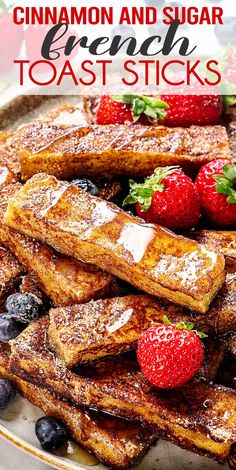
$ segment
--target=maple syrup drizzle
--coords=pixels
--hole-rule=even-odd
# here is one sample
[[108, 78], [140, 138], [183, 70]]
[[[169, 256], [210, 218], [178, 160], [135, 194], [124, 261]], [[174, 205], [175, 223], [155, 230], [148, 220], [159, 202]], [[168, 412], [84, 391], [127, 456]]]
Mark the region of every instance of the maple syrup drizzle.
[[96, 457], [89, 453], [81, 447], [79, 446], [74, 442], [70, 440], [67, 440], [63, 446], [55, 452], [55, 454], [68, 459], [72, 461], [80, 464], [89, 466], [93, 466], [97, 465], [99, 461]]

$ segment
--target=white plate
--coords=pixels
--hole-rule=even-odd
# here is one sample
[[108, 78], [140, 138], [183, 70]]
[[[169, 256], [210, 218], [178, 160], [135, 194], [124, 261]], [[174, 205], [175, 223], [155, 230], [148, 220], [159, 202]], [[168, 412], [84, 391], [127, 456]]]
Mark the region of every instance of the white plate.
[[[93, 470], [105, 470], [105, 467], [101, 464], [90, 466], [79, 463], [75, 463], [67, 458], [57, 456], [41, 449], [34, 432], [34, 425], [36, 420], [42, 416], [42, 412], [23, 398], [18, 395], [7, 409], [0, 413], [0, 436], [6, 439], [23, 451], [57, 469], [68, 470]], [[136, 470], [204, 470], [228, 470], [228, 466], [223, 467], [209, 459], [200, 457], [161, 440], [159, 440], [155, 447], [152, 447], [142, 461], [136, 468]]]

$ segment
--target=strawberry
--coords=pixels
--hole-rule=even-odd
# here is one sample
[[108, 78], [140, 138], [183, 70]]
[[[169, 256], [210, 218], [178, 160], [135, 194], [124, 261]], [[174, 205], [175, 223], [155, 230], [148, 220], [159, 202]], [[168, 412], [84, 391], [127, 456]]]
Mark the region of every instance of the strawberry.
[[153, 97], [133, 94], [134, 95], [118, 95], [112, 96], [104, 95], [102, 96], [96, 112], [96, 120], [97, 124], [123, 124], [126, 122], [141, 122], [145, 124], [149, 122], [155, 122], [160, 119], [164, 118], [166, 114], [165, 110], [168, 106], [164, 102], [157, 98]]
[[206, 218], [215, 224], [221, 227], [234, 226], [236, 225], [236, 164], [224, 159], [220, 159], [211, 162], [203, 166], [200, 170], [195, 181], [195, 185], [198, 191], [202, 208]]
[[0, 54], [1, 58], [0, 65], [0, 72], [5, 73], [9, 72], [14, 66], [14, 61], [18, 58], [21, 48], [23, 41], [23, 28], [20, 26], [14, 24], [12, 20], [12, 15], [9, 11], [3, 0], [1, 0], [0, 3]]
[[178, 126], [183, 127], [187, 127], [191, 125], [213, 125], [219, 123], [222, 112], [222, 97], [219, 95], [198, 95], [162, 95], [161, 99], [168, 104], [168, 109], [166, 118], [164, 120], [163, 124], [172, 127]]
[[163, 316], [163, 323], [149, 328], [141, 337], [138, 343], [137, 354], [138, 361], [142, 371], [149, 382], [153, 385], [160, 388], [169, 389], [182, 386], [193, 378], [199, 370], [203, 362], [204, 356], [204, 348], [200, 338], [206, 337], [205, 334], [196, 332], [192, 323], [187, 324], [181, 323], [177, 325], [172, 325], [166, 316]]
[[130, 187], [130, 193], [123, 203], [123, 205], [136, 203], [136, 208], [137, 214], [148, 222], [161, 225], [171, 229], [186, 229], [196, 226], [200, 217], [200, 205], [198, 195], [194, 184], [190, 178], [184, 174], [182, 170], [178, 167], [155, 168], [154, 174], [145, 179], [144, 183], [136, 183], [132, 180], [129, 181]]

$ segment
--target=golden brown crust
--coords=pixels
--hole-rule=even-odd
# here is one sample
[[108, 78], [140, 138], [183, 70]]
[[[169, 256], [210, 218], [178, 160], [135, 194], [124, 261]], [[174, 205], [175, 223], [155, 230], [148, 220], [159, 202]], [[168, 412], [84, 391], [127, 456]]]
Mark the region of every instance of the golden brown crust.
[[4, 301], [7, 295], [13, 288], [19, 279], [23, 272], [23, 268], [13, 254], [9, 252], [6, 248], [0, 245], [0, 304]]
[[[236, 328], [236, 273], [229, 273], [227, 275], [225, 284], [212, 303], [209, 311], [207, 315], [207, 325], [208, 331], [214, 331], [217, 333], [223, 333], [231, 331]], [[193, 316], [193, 319], [199, 330], [204, 330], [206, 323], [203, 316], [198, 315], [195, 320]]]
[[65, 401], [60, 399], [54, 394], [49, 391], [26, 382], [11, 374], [9, 368], [9, 354], [1, 344], [0, 346], [0, 374], [14, 382], [20, 393], [32, 403], [40, 408], [46, 415], [55, 417], [64, 423], [72, 436], [76, 442], [92, 453], [102, 462], [107, 465], [120, 470], [127, 469], [139, 460], [158, 436], [136, 423], [132, 423], [91, 411], [87, 411], [82, 408], [70, 404]]
[[225, 346], [223, 341], [218, 337], [209, 337], [204, 340], [204, 361], [202, 366], [197, 376], [197, 377], [205, 380], [209, 382], [215, 382], [216, 377], [225, 355]]
[[36, 281], [31, 275], [27, 274], [26, 274], [21, 277], [21, 279], [19, 287], [19, 291], [22, 293], [27, 293], [32, 294], [39, 298], [43, 303], [43, 306], [48, 306], [49, 302], [50, 302], [48, 298], [44, 293], [39, 287]]
[[[19, 156], [19, 144], [25, 132], [27, 125], [25, 124], [20, 126], [16, 132], [0, 132], [0, 153], [1, 157], [0, 160], [1, 164], [0, 169], [0, 186], [2, 179], [7, 184], [18, 181], [21, 177], [21, 168]], [[69, 127], [72, 125], [86, 125], [87, 121], [86, 115], [82, 109], [76, 106], [62, 104], [53, 110], [40, 116], [37, 120], [33, 121], [30, 125], [39, 125], [40, 122], [54, 124], [57, 126]]]
[[225, 345], [228, 351], [236, 358], [236, 332], [232, 332], [232, 333], [226, 336], [225, 339]]
[[19, 152], [17, 140], [16, 136], [17, 135], [12, 133], [9, 137], [10, 138], [5, 139], [5, 143], [2, 144], [0, 149], [1, 159], [1, 163], [2, 167], [4, 167], [8, 168], [9, 173], [11, 176], [12, 182], [18, 181], [20, 179], [21, 173], [21, 169], [19, 159]]
[[122, 184], [118, 179], [114, 179], [114, 180], [102, 182], [101, 184], [95, 180], [95, 184], [96, 182], [99, 190], [99, 197], [105, 200], [109, 201], [113, 201], [113, 202], [117, 200], [123, 188]]
[[117, 292], [117, 287], [115, 279], [109, 274], [103, 272], [94, 266], [88, 265], [72, 258], [59, 253], [47, 245], [32, 239], [6, 227], [3, 222], [4, 213], [7, 207], [9, 199], [21, 188], [20, 184], [8, 186], [0, 191], [0, 240], [19, 260], [28, 272], [32, 274], [41, 288], [57, 306], [68, 305], [89, 301], [94, 298], [100, 298]]
[[0, 130], [0, 187], [17, 181], [16, 175], [10, 170], [7, 164], [8, 162], [6, 161], [4, 156], [5, 152], [5, 144], [10, 137], [12, 136], [12, 132], [1, 132]]
[[16, 140], [22, 168], [22, 179], [26, 180], [36, 173], [43, 172], [52, 174], [60, 179], [70, 179], [76, 176], [108, 177], [122, 175], [136, 177], [144, 177], [151, 174], [157, 166], [178, 165], [186, 169], [196, 169], [198, 166], [218, 158], [230, 158], [229, 144], [225, 128], [220, 126], [210, 127], [201, 127], [193, 126], [187, 129], [183, 128], [168, 128], [163, 126], [119, 125], [101, 126], [97, 125], [91, 126], [58, 126], [48, 123], [36, 122], [23, 127], [21, 132], [16, 134]]
[[88, 123], [91, 124], [96, 124], [96, 112], [99, 105], [100, 100], [100, 96], [92, 96], [90, 95], [86, 96], [87, 95], [83, 96], [84, 111], [86, 115]]
[[[86, 363], [107, 356], [117, 355], [135, 349], [138, 339], [152, 325], [163, 320], [164, 314], [168, 316], [169, 320], [174, 323], [194, 321], [196, 326], [200, 320], [202, 331], [211, 332], [215, 330], [207, 316], [195, 315], [185, 309], [173, 304], [168, 304], [158, 299], [142, 295], [129, 295], [124, 297], [102, 300], [92, 301], [86, 304], [50, 310], [50, 317], [49, 336], [51, 346], [58, 356], [70, 367], [78, 363]], [[223, 347], [218, 339], [217, 349], [214, 340], [209, 341], [209, 360], [205, 362], [205, 377], [211, 367], [208, 376], [213, 380], [217, 370], [217, 359], [222, 360]], [[201, 322], [202, 317], [205, 321]]]
[[217, 459], [221, 462], [226, 461], [230, 453], [231, 447], [236, 440], [236, 392], [222, 387], [195, 380], [181, 388], [170, 391], [158, 391], [150, 387], [141, 373], [135, 360], [131, 358], [125, 357], [116, 360], [114, 368], [114, 360], [99, 361], [91, 368], [77, 368], [76, 373], [67, 369], [64, 363], [57, 358], [48, 348], [48, 341], [47, 332], [49, 324], [49, 318], [45, 317], [39, 321], [29, 326], [17, 339], [12, 342], [11, 367], [12, 372], [24, 380], [48, 387], [72, 402], [105, 411], [150, 425], [164, 433], [165, 437], [188, 449]]
[[203, 313], [207, 311], [212, 300], [224, 282], [224, 257], [191, 240], [176, 235], [166, 229], [153, 225], [145, 224], [143, 220], [126, 213], [113, 204], [91, 196], [72, 184], [58, 181], [52, 176], [40, 174], [35, 176], [10, 200], [4, 221], [13, 228], [50, 244], [59, 251], [95, 265], [127, 281], [136, 287], [149, 293], [189, 307]]
[[73, 306], [59, 309], [51, 309], [50, 314], [50, 321], [49, 334], [50, 342], [56, 353], [63, 360], [71, 367], [77, 363], [84, 363], [96, 360], [102, 357], [112, 355], [117, 355], [135, 348], [136, 344], [142, 333], [150, 327], [153, 323], [162, 319], [163, 314], [155, 300], [147, 296], [138, 295], [130, 295], [124, 297], [102, 300], [92, 301], [86, 304]]
[[226, 266], [236, 266], [236, 231], [199, 230], [195, 231], [187, 232], [185, 235], [195, 240], [199, 243], [207, 245], [210, 249], [221, 252], [226, 258]]
[[217, 383], [223, 384], [225, 386], [231, 388], [236, 389], [236, 361], [234, 356], [227, 354], [229, 355], [226, 354], [217, 375]]

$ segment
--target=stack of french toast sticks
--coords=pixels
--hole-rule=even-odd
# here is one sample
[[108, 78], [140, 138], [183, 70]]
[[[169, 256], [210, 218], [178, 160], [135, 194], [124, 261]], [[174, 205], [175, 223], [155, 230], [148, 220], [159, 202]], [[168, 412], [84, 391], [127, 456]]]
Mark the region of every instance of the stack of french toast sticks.
[[[97, 98], [85, 98], [84, 110], [68, 105], [64, 105], [32, 122], [21, 126], [15, 133], [1, 134], [0, 189], [0, 298], [2, 306], [8, 294], [15, 291], [34, 293], [44, 303], [44, 314], [26, 327], [22, 333], [8, 344], [0, 344], [0, 373], [14, 382], [21, 393], [47, 415], [56, 417], [65, 424], [73, 439], [108, 466], [117, 469], [126, 469], [136, 463], [159, 437], [198, 454], [209, 457], [236, 468], [236, 276], [236, 232], [229, 231], [203, 230], [177, 235], [162, 227], [148, 224], [119, 207], [119, 196], [124, 189], [123, 177], [143, 177], [151, 174], [157, 166], [179, 165], [192, 175], [203, 164], [219, 158], [233, 158], [234, 133], [222, 126], [211, 126], [183, 128], [167, 128], [163, 126], [95, 125], [93, 119]], [[159, 390], [150, 385], [140, 370], [134, 351], [141, 335], [152, 325], [162, 320], [164, 313], [174, 323], [193, 321], [196, 328], [208, 334], [205, 344], [205, 359], [198, 376], [182, 387], [171, 390]], [[90, 195], [69, 181], [78, 176], [90, 177], [99, 187], [99, 197]]]

